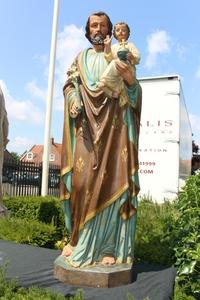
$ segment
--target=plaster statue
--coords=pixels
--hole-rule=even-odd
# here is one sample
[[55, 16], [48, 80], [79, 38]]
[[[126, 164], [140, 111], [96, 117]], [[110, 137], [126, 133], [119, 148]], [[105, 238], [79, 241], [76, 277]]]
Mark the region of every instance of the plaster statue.
[[0, 216], [5, 215], [7, 211], [8, 210], [4, 207], [2, 197], [2, 173], [3, 163], [4, 151], [8, 142], [8, 126], [9, 126], [6, 109], [5, 106], [5, 101], [3, 93], [0, 86]]
[[77, 56], [68, 72], [68, 78], [64, 87], [65, 108], [64, 113], [64, 126], [62, 147], [61, 188], [61, 196], [67, 229], [71, 234], [71, 240], [64, 248], [62, 254], [65, 258], [66, 263], [71, 266], [80, 268], [91, 265], [100, 264], [108, 266], [124, 263], [129, 263], [133, 262], [137, 211], [137, 195], [139, 191], [138, 166], [138, 142], [142, 94], [141, 87], [136, 78], [133, 65], [122, 60], [117, 60], [115, 64], [117, 70], [123, 80], [123, 87], [126, 100], [121, 104], [119, 96], [108, 95], [97, 86], [109, 63], [105, 57], [104, 51], [106, 40], [112, 33], [112, 24], [108, 15], [103, 12], [97, 12], [89, 16], [86, 26], [86, 37], [93, 46], [83, 51]]

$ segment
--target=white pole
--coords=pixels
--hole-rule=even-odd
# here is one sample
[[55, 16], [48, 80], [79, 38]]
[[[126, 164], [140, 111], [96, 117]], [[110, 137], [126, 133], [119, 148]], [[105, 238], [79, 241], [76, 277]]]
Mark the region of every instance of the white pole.
[[54, 0], [54, 11], [53, 16], [52, 33], [51, 42], [50, 59], [49, 66], [48, 87], [47, 99], [46, 110], [45, 126], [44, 143], [43, 160], [42, 181], [42, 187], [41, 192], [42, 196], [46, 196], [48, 193], [48, 182], [49, 164], [50, 142], [50, 131], [51, 127], [52, 109], [53, 92], [54, 84], [54, 78], [55, 64], [56, 52], [57, 30], [58, 23], [59, 1], [60, 0]]

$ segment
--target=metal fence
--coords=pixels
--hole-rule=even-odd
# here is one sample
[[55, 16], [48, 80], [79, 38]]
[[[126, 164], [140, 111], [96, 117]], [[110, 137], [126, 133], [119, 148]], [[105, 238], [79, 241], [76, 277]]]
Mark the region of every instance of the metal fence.
[[[16, 196], [41, 196], [42, 170], [42, 164], [37, 164], [18, 161], [4, 161], [3, 168], [3, 175], [2, 179], [3, 182], [2, 187], [3, 191], [3, 195]], [[60, 167], [53, 165], [49, 165], [48, 188], [48, 195], [59, 196], [60, 174]]]

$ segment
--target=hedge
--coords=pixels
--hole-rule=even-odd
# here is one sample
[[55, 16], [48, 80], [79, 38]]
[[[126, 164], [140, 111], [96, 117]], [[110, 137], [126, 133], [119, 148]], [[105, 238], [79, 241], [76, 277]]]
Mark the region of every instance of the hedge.
[[0, 239], [5, 240], [12, 241], [23, 244], [28, 244], [48, 248], [54, 248], [56, 242], [59, 237], [56, 227], [52, 224], [48, 224], [42, 223], [36, 220], [31, 220], [12, 218], [4, 218], [0, 219]]
[[4, 203], [5, 205], [11, 213], [11, 216], [22, 219], [33, 220], [37, 220], [49, 224], [53, 222], [55, 226], [60, 227], [60, 226], [64, 227], [64, 218], [60, 202], [58, 198], [54, 197], [41, 197], [31, 196], [21, 197], [16, 197], [4, 198]]

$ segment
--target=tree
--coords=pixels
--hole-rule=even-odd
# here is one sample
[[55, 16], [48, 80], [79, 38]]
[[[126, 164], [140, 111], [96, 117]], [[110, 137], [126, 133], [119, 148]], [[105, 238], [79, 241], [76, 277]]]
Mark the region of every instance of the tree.
[[20, 155], [16, 152], [10, 152], [10, 153], [15, 161], [19, 161], [20, 159], [21, 155]]
[[198, 154], [199, 150], [199, 146], [196, 144], [195, 143], [193, 139], [192, 144], [192, 152]]
[[196, 170], [198, 170], [200, 167], [200, 160], [199, 147], [196, 143], [195, 145], [194, 139], [192, 142], [192, 174], [194, 174]]

